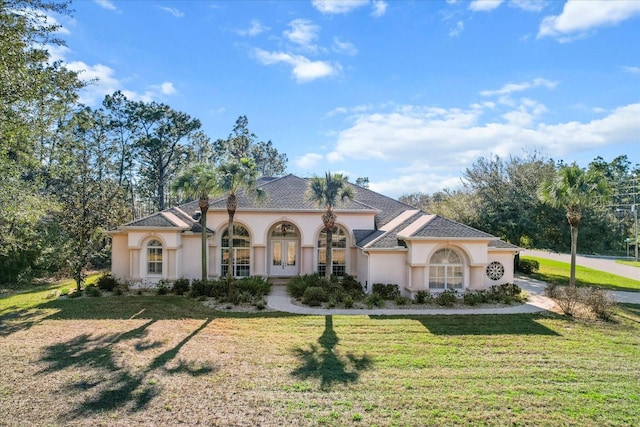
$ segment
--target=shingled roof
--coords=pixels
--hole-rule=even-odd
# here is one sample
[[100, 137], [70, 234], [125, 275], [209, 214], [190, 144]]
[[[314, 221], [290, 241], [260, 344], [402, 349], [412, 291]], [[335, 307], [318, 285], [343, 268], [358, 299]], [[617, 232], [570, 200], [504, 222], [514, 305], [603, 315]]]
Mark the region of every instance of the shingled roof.
[[173, 207], [133, 221], [125, 225], [124, 227], [136, 227], [145, 228], [149, 227], [170, 228], [176, 228], [196, 232], [200, 232], [202, 229], [199, 221], [190, 216], [181, 207]]

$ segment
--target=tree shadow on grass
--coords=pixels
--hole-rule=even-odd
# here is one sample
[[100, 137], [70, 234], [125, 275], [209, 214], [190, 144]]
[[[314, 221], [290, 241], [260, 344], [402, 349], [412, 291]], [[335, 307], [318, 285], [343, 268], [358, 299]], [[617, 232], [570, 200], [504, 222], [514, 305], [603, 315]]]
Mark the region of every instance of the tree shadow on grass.
[[[52, 345], [46, 349], [42, 361], [49, 365], [39, 373], [43, 374], [69, 368], [89, 373], [98, 379], [73, 381], [65, 386], [76, 392], [88, 391], [88, 395], [81, 405], [65, 416], [72, 419], [94, 413], [127, 408], [131, 413], [145, 409], [151, 400], [161, 392], [162, 387], [153, 376], [162, 372], [169, 375], [184, 374], [199, 376], [213, 372], [215, 368], [210, 363], [200, 364], [179, 360], [175, 366], [170, 366], [179, 352], [192, 338], [209, 325], [212, 319], [208, 319], [175, 346], [157, 356], [143, 369], [135, 370], [124, 368], [117, 363], [114, 352], [114, 346], [120, 342], [144, 339], [148, 334], [148, 329], [156, 320], [151, 320], [140, 326], [124, 333], [96, 336], [88, 334], [82, 334], [66, 342]], [[138, 352], [161, 346], [161, 343], [155, 342], [141, 348], [134, 346]]]
[[357, 382], [361, 371], [372, 368], [373, 361], [367, 356], [358, 357], [350, 352], [341, 355], [335, 351], [339, 340], [333, 328], [333, 317], [329, 314], [325, 319], [325, 329], [317, 341], [321, 345], [309, 344], [309, 349], [299, 348], [294, 349], [294, 355], [301, 361], [302, 365], [293, 371], [292, 375], [302, 379], [319, 378], [321, 390], [329, 390], [335, 384], [344, 384]]
[[[402, 316], [403, 319], [410, 319], [418, 321], [430, 332], [435, 335], [538, 335], [559, 336], [557, 332], [546, 327], [536, 320], [542, 318], [540, 314], [510, 314], [486, 315], [448, 315]], [[371, 319], [378, 320], [397, 319], [399, 316], [370, 316]]]

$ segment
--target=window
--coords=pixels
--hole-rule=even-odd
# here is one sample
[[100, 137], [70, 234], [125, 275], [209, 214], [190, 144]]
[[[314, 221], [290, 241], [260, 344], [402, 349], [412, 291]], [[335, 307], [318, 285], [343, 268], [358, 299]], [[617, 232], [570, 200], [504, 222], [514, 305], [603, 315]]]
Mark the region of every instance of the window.
[[499, 262], [495, 261], [491, 263], [486, 267], [486, 275], [492, 280], [496, 281], [502, 278], [504, 274], [504, 266]]
[[456, 251], [447, 248], [439, 250], [432, 256], [429, 268], [429, 290], [441, 290], [450, 289], [461, 290], [464, 286], [464, 270], [463, 259]]
[[162, 275], [163, 268], [163, 254], [162, 243], [159, 241], [154, 239], [147, 243], [147, 273], [155, 275]]
[[[239, 225], [234, 225], [233, 246], [233, 253], [231, 257], [232, 273], [234, 277], [246, 277], [250, 276], [250, 239], [248, 231], [243, 227]], [[227, 274], [229, 270], [229, 261], [230, 257], [229, 244], [229, 234], [227, 228], [222, 235], [221, 249], [222, 253], [221, 262], [221, 272], [223, 276]]]
[[272, 237], [285, 238], [298, 238], [298, 233], [297, 229], [294, 225], [289, 223], [284, 222], [280, 223], [273, 227], [271, 234]]
[[[339, 276], [344, 276], [346, 273], [346, 251], [347, 241], [345, 232], [342, 228], [338, 227], [333, 233], [332, 244], [333, 242], [332, 255], [332, 262], [333, 266], [332, 270], [332, 274]], [[320, 275], [324, 275], [326, 271], [326, 242], [327, 234], [324, 229], [319, 235], [318, 240], [318, 272]]]

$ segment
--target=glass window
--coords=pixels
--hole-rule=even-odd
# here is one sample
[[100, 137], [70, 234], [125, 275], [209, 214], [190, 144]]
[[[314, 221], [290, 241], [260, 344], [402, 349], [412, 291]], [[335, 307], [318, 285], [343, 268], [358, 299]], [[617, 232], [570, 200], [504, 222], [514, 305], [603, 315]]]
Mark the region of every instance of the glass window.
[[464, 270], [463, 259], [459, 253], [451, 249], [448, 248], [437, 251], [432, 257], [429, 266], [429, 290], [442, 290], [449, 289], [462, 290], [464, 287]]
[[155, 239], [148, 242], [147, 247], [147, 274], [162, 275], [163, 259], [163, 252], [162, 243]]
[[[333, 233], [332, 242], [333, 246], [332, 255], [332, 262], [333, 266], [332, 270], [332, 274], [339, 276], [344, 276], [346, 273], [346, 253], [347, 241], [345, 232], [342, 228], [338, 227]], [[326, 240], [327, 234], [324, 229], [319, 235], [318, 240], [318, 272], [320, 275], [324, 275], [326, 271]]]
[[297, 228], [291, 223], [284, 222], [280, 223], [273, 227], [271, 234], [272, 237], [298, 237]]
[[[238, 225], [234, 225], [233, 243], [232, 270], [234, 277], [245, 277], [250, 276], [250, 266], [251, 262], [250, 255], [250, 241], [249, 232], [242, 226]], [[221, 239], [221, 272], [223, 276], [227, 274], [229, 269], [229, 234], [227, 228], [223, 233]]]

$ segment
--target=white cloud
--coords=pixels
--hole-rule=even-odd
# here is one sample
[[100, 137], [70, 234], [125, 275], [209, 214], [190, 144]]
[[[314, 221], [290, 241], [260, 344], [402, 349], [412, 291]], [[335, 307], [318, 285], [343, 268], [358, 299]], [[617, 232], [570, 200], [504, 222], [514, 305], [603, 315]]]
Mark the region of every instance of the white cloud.
[[542, 78], [536, 78], [530, 81], [518, 83], [510, 83], [505, 85], [501, 88], [496, 90], [486, 90], [479, 92], [483, 96], [488, 96], [509, 95], [513, 93], [527, 90], [538, 87], [545, 87], [549, 89], [553, 89], [557, 84], [557, 82], [550, 81], [546, 79]]
[[242, 36], [256, 36], [266, 31], [270, 30], [270, 28], [261, 24], [259, 20], [253, 20], [252, 19], [251, 24], [249, 28], [245, 30], [238, 30], [237, 33]]
[[622, 66], [621, 69], [625, 72], [632, 74], [640, 74], [640, 67], [634, 66]]
[[469, 5], [469, 9], [473, 11], [490, 11], [495, 9], [499, 7], [503, 2], [503, 0], [473, 0]]
[[380, 0], [374, 0], [373, 3], [373, 9], [372, 16], [376, 17], [380, 17], [384, 15], [386, 12], [388, 4], [384, 1]]
[[175, 17], [182, 17], [186, 14], [178, 9], [171, 7], [160, 7], [160, 9], [169, 13]]
[[94, 0], [95, 2], [96, 3], [103, 8], [109, 10], [117, 11], [118, 10], [117, 7], [113, 4], [111, 0]]
[[464, 29], [464, 22], [460, 20], [458, 21], [457, 21], [455, 26], [450, 29], [449, 34], [450, 37], [455, 37], [459, 35]]
[[556, 16], [548, 16], [544, 18], [540, 26], [538, 38], [547, 36], [555, 37], [568, 42], [571, 38], [562, 37], [569, 35], [577, 35], [577, 37], [584, 37], [590, 31], [598, 27], [615, 25], [621, 22], [640, 14], [640, 1], [634, 0], [621, 0], [617, 1], [607, 0], [593, 0], [589, 1], [569, 0], [565, 4], [562, 13]]
[[510, 6], [518, 8], [522, 10], [533, 12], [538, 12], [542, 11], [545, 5], [545, 0], [510, 0]]
[[350, 56], [355, 56], [358, 52], [357, 48], [352, 43], [348, 42], [342, 42], [339, 38], [335, 37], [333, 41], [333, 45], [332, 48], [335, 52], [340, 53], [344, 53]]
[[370, 0], [312, 0], [312, 4], [316, 9], [322, 13], [329, 14], [343, 14], [351, 12], [353, 10], [368, 4]]
[[283, 32], [284, 36], [290, 41], [306, 49], [315, 51], [318, 48], [313, 44], [317, 40], [320, 27], [309, 20], [303, 19], [296, 19], [288, 23], [291, 29]]
[[271, 65], [279, 63], [284, 63], [291, 66], [293, 76], [297, 82], [301, 83], [339, 74], [341, 67], [337, 64], [331, 63], [324, 61], [312, 61], [305, 57], [300, 55], [295, 55], [284, 52], [270, 52], [260, 49], [255, 49], [254, 54], [257, 60], [264, 65]]
[[78, 72], [81, 79], [90, 84], [80, 92], [80, 97], [79, 102], [89, 106], [98, 104], [106, 94], [110, 94], [122, 88], [121, 84], [115, 77], [115, 70], [103, 64], [89, 65], [81, 61], [74, 61], [65, 65], [72, 71]]
[[296, 158], [295, 164], [298, 168], [302, 170], [302, 172], [307, 171], [314, 169], [319, 162], [323, 160], [323, 155], [315, 153], [308, 153], [304, 155]]
[[165, 95], [173, 95], [177, 93], [177, 91], [174, 86], [172, 82], [163, 82], [160, 86], [155, 86], [153, 87], [159, 89], [160, 92]]
[[395, 162], [406, 166], [401, 175], [411, 175], [421, 171], [459, 171], [470, 164], [480, 155], [496, 154], [501, 156], [518, 155], [524, 147], [537, 147], [555, 158], [617, 144], [636, 144], [640, 128], [640, 103], [623, 106], [607, 113], [600, 118], [585, 122], [572, 121], [563, 123], [551, 124], [540, 122], [539, 118], [547, 108], [533, 100], [524, 99], [518, 107], [502, 115], [503, 121], [480, 121], [487, 106], [475, 105], [466, 110], [411, 106], [402, 106], [389, 113], [368, 113], [357, 118], [351, 127], [340, 132], [333, 151], [326, 156], [332, 162], [354, 159], [365, 160], [371, 165], [380, 160], [386, 165]]
[[444, 174], [416, 172], [406, 174], [386, 180], [370, 182], [370, 189], [379, 193], [394, 196], [398, 196], [409, 193], [420, 192], [430, 194], [441, 191], [445, 188], [452, 188], [459, 187], [461, 182], [459, 177], [454, 177]]

